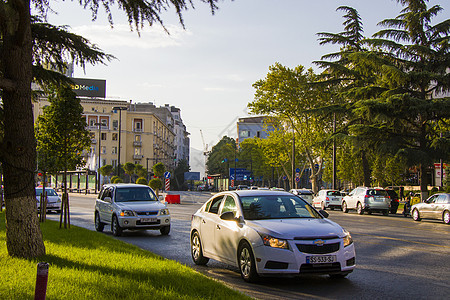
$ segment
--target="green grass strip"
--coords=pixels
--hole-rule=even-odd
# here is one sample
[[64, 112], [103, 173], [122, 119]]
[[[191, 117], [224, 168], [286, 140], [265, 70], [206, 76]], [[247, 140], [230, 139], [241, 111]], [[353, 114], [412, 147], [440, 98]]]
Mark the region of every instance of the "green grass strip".
[[6, 247], [5, 216], [4, 211], [0, 216], [0, 260], [1, 264], [0, 279], [0, 299], [33, 299], [36, 279], [37, 262], [46, 262], [50, 264], [47, 291], [47, 299], [197, 299], [249, 299], [248, 297], [177, 262], [165, 259], [152, 253], [102, 234], [74, 226], [69, 229], [59, 229], [59, 223], [47, 220], [41, 227], [46, 248], [46, 255], [35, 259], [26, 259], [12, 258], [8, 256]]

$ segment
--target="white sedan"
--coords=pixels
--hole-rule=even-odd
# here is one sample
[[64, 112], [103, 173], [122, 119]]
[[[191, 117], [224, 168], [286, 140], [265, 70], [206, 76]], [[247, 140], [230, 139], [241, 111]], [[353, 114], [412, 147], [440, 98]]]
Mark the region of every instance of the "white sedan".
[[313, 206], [317, 208], [322, 208], [320, 209], [324, 210], [328, 208], [332, 209], [337, 208], [341, 209], [342, 199], [343, 197], [340, 192], [336, 190], [324, 189], [325, 190], [320, 190], [317, 195], [313, 200]]
[[194, 263], [201, 265], [206, 264], [210, 258], [238, 267], [242, 278], [247, 282], [256, 282], [260, 276], [315, 274], [325, 274], [334, 277], [344, 277], [353, 271], [355, 267], [355, 250], [351, 235], [339, 225], [327, 219], [328, 214], [324, 211], [319, 212], [299, 197], [287, 192], [273, 191], [248, 190], [223, 192], [215, 195], [210, 199], [192, 216], [191, 229], [191, 253]]

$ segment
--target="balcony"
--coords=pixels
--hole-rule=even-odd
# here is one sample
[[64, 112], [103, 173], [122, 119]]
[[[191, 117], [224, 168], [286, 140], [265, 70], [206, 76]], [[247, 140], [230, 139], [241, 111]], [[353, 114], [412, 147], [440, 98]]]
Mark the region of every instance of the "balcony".
[[142, 146], [142, 142], [140, 141], [134, 141], [133, 144], [133, 146], [140, 147]]
[[134, 128], [133, 131], [136, 132], [143, 132], [142, 128]]
[[143, 159], [144, 156], [143, 155], [139, 155], [135, 154], [134, 156], [133, 154], [133, 159]]
[[97, 139], [93, 138], [92, 140], [91, 138], [91, 144], [96, 144], [97, 143]]

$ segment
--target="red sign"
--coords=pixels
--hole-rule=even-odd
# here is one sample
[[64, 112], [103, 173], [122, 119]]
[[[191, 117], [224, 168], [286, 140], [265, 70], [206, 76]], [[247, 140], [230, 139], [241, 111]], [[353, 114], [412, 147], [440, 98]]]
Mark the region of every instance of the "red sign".
[[231, 180], [231, 187], [234, 187], [234, 180]]

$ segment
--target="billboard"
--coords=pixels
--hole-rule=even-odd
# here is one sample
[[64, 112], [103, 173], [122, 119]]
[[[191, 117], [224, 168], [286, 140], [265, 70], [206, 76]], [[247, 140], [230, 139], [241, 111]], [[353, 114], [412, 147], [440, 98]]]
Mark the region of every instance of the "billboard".
[[87, 97], [102, 98], [106, 98], [106, 80], [91, 79], [77, 78], [70, 78], [74, 83], [72, 86], [72, 90], [75, 92], [77, 96]]
[[184, 175], [184, 179], [187, 180], [198, 180], [196, 181], [200, 180], [200, 172], [185, 172]]

